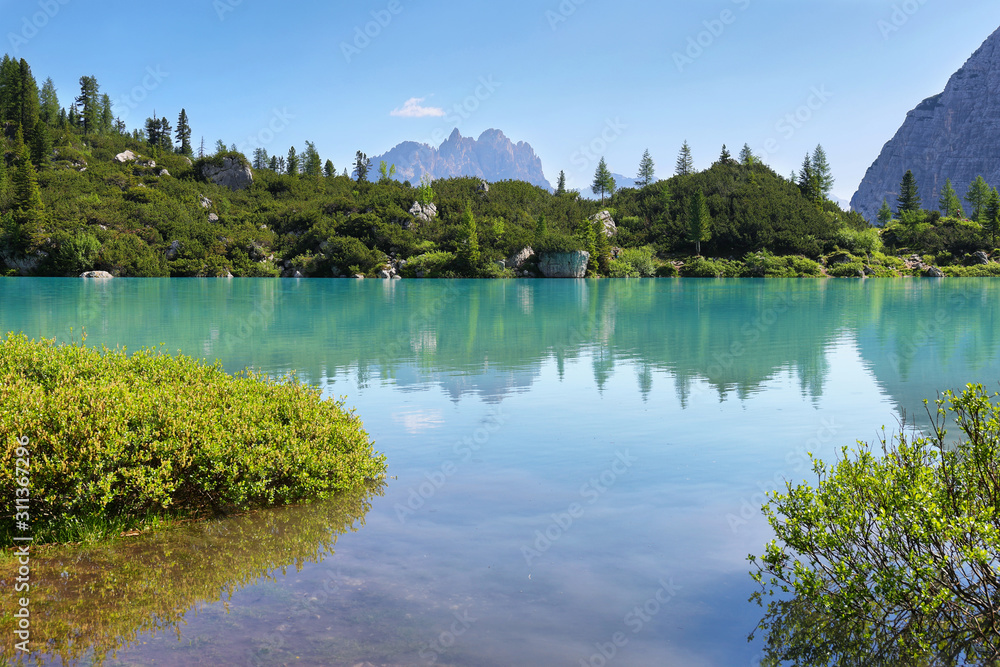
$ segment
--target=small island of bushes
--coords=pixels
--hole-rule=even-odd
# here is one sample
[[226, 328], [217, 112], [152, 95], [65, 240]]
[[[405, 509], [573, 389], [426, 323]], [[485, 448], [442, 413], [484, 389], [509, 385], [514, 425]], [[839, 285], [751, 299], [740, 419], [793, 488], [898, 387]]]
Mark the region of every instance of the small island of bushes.
[[359, 418], [337, 401], [321, 399], [320, 392], [291, 378], [278, 382], [249, 371], [232, 375], [215, 366], [159, 350], [93, 350], [82, 344], [57, 345], [52, 341], [34, 341], [18, 333], [0, 340], [0, 442], [3, 446], [0, 503], [14, 509], [19, 497], [30, 518], [30, 531], [8, 521], [0, 530], [9, 545], [12, 537], [30, 535], [36, 543], [100, 540], [174, 518], [223, 514], [326, 497], [385, 476], [385, 457], [375, 452]]

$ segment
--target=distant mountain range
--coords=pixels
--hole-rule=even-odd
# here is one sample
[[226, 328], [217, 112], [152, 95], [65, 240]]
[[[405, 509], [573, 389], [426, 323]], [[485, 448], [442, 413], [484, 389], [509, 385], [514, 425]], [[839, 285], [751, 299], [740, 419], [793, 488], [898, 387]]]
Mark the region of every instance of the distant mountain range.
[[1000, 29], [992, 34], [949, 81], [943, 92], [925, 100], [908, 113], [902, 126], [869, 169], [850, 205], [873, 222], [884, 199], [895, 209], [901, 181], [907, 170], [913, 170], [924, 209], [936, 209], [942, 188], [949, 177], [959, 197], [963, 198], [971, 182], [981, 175], [992, 186], [1000, 186], [1000, 51]]
[[396, 167], [396, 179], [407, 180], [416, 185], [426, 173], [435, 179], [463, 176], [479, 177], [489, 182], [508, 180], [522, 180], [551, 191], [552, 187], [543, 172], [541, 162], [530, 145], [525, 142], [514, 143], [499, 130], [491, 129], [485, 131], [476, 139], [464, 137], [457, 128], [437, 149], [426, 144], [409, 141], [401, 143], [383, 155], [372, 157], [372, 164], [376, 167], [383, 161]]

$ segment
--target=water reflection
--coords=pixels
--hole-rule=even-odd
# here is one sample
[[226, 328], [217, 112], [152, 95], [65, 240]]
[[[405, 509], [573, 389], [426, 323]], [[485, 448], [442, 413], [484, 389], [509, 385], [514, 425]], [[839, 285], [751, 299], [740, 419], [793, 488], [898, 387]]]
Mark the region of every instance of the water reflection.
[[[136, 644], [139, 637], [173, 632], [179, 641], [186, 617], [199, 607], [222, 600], [226, 605], [240, 589], [332, 556], [340, 534], [363, 527], [373, 497], [383, 495], [383, 486], [372, 486], [312, 504], [268, 510], [219, 521], [203, 522], [93, 548], [51, 547], [38, 549], [31, 555], [31, 659], [40, 664], [85, 660], [99, 665], [118, 651]], [[0, 564], [0, 587], [11, 591], [16, 562]], [[0, 620], [0, 633], [10, 636], [14, 630], [10, 616]], [[10, 642], [2, 642], [0, 650], [14, 650]]]

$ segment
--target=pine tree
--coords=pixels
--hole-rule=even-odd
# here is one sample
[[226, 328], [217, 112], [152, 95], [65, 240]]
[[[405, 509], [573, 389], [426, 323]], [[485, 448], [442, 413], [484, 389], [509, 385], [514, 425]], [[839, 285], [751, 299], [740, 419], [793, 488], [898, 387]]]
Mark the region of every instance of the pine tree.
[[30, 148], [32, 161], [38, 170], [46, 169], [49, 165], [53, 147], [48, 125], [40, 118], [39, 118], [32, 134], [32, 139]]
[[154, 113], [154, 117], [145, 119], [145, 131], [147, 146], [152, 150], [156, 149], [160, 144], [161, 124], [159, 119], [155, 117], [155, 110]]
[[189, 120], [186, 113], [186, 109], [182, 108], [178, 116], [177, 125], [175, 132], [176, 140], [180, 145], [176, 150], [179, 154], [190, 157], [192, 154], [192, 147], [190, 142], [192, 133], [189, 124]]
[[7, 121], [19, 121], [20, 117], [18, 101], [21, 89], [19, 63], [5, 54], [0, 64], [0, 122]]
[[44, 206], [37, 180], [37, 174], [31, 162], [29, 148], [25, 145], [22, 129], [18, 126], [14, 147], [18, 162], [12, 178], [13, 192], [12, 208], [15, 227], [14, 234], [14, 244], [17, 249], [27, 253], [35, 248], [44, 214]]
[[459, 240], [458, 256], [471, 275], [476, 275], [478, 271], [480, 258], [478, 236], [475, 218], [469, 203], [467, 203], [462, 219]]
[[645, 187], [655, 182], [655, 166], [648, 149], [646, 149], [641, 160], [637, 176], [637, 184], [640, 188]]
[[548, 234], [546, 217], [543, 211], [539, 216], [536, 222], [535, 235], [536, 242], [544, 237]]
[[692, 198], [689, 205], [688, 214], [688, 240], [696, 244], [696, 254], [701, 256], [701, 242], [711, 240], [711, 219], [704, 193], [700, 188]]
[[691, 151], [687, 141], [685, 140], [680, 151], [676, 164], [675, 174], [681, 176], [686, 176], [694, 173], [694, 164]]
[[285, 164], [286, 168], [286, 173], [291, 176], [298, 176], [300, 169], [300, 162], [299, 157], [294, 146], [289, 148]]
[[359, 150], [356, 153], [356, 157], [354, 165], [354, 176], [358, 183], [367, 181], [367, 178], [371, 162], [367, 155]]
[[828, 198], [835, 182], [825, 151], [821, 145], [817, 145], [812, 157], [811, 163], [814, 174], [814, 181], [817, 192], [817, 197], [824, 200]]
[[566, 193], [566, 176], [564, 170], [561, 170], [558, 178], [556, 191], [555, 195], [562, 195]]
[[323, 171], [326, 178], [334, 178], [337, 174], [336, 169], [332, 161], [328, 159], [325, 163]]
[[980, 174], [970, 186], [965, 198], [973, 207], [972, 216], [973, 220], [980, 222], [986, 204], [990, 194], [990, 188], [983, 177]]
[[19, 71], [18, 81], [19, 85], [14, 120], [20, 123], [23, 129], [26, 141], [33, 139], [33, 135], [39, 116], [39, 94], [36, 82], [27, 61], [21, 58], [18, 65]]
[[883, 203], [877, 215], [877, 219], [880, 226], [885, 227], [893, 218], [893, 211], [889, 206], [887, 201], [884, 197]]
[[39, 113], [39, 117], [47, 124], [51, 126], [58, 126], [61, 111], [55, 87], [51, 78], [47, 78], [43, 85], [39, 97], [40, 102]]
[[379, 183], [386, 183], [395, 177], [396, 169], [395, 164], [389, 165], [384, 160], [380, 161], [379, 172], [380, 176]]
[[1000, 194], [995, 187], [991, 191], [984, 209], [984, 219], [982, 223], [984, 230], [991, 234], [992, 240], [992, 246], [995, 248], [997, 244], [996, 238], [1000, 228]]
[[731, 155], [726, 145], [723, 144], [718, 163], [724, 165], [730, 165], [733, 161]]
[[744, 166], [748, 167], [753, 165], [757, 162], [757, 158], [753, 154], [748, 144], [744, 144], [740, 154], [740, 163]]
[[901, 181], [900, 194], [897, 200], [897, 211], [901, 218], [904, 212], [918, 213], [921, 209], [921, 200], [919, 196], [916, 180], [911, 170], [908, 170]]
[[945, 187], [943, 187], [939, 201], [939, 207], [942, 214], [946, 217], [964, 217], [964, 213], [959, 199], [950, 179], [946, 179]]
[[594, 180], [591, 187], [593, 193], [596, 194], [600, 193], [601, 197], [601, 204], [604, 204], [605, 193], [613, 194], [615, 187], [615, 183], [607, 166], [605, 159], [602, 157], [595, 172]]
[[205, 147], [205, 141], [203, 135], [201, 138], [199, 150], [198, 154], [198, 158], [200, 159], [204, 158], [206, 154]]
[[76, 99], [76, 105], [79, 110], [79, 123], [85, 135], [95, 132], [99, 129], [100, 113], [99, 87], [96, 78], [92, 76], [82, 76], [80, 80], [80, 94]]
[[219, 139], [216, 143], [215, 148], [215, 155], [219, 155], [227, 152], [228, 150], [223, 140]]
[[798, 183], [800, 190], [805, 197], [813, 201], [817, 201], [819, 194], [817, 188], [817, 181], [816, 174], [813, 167], [811, 155], [807, 153], [804, 159], [803, 164], [798, 177]]
[[595, 230], [595, 226], [591, 220], [582, 217], [577, 225], [575, 231], [576, 235], [582, 242], [585, 250], [589, 255], [587, 270], [587, 276], [593, 275], [597, 269], [597, 240]]
[[173, 152], [172, 129], [167, 117], [162, 117], [160, 120], [160, 124], [159, 147], [162, 153], [169, 153]]
[[101, 106], [99, 125], [100, 132], [106, 134], [110, 133], [114, 127], [114, 117], [111, 99], [108, 94], [103, 94], [101, 98], [100, 108]]
[[268, 157], [266, 149], [259, 147], [253, 151], [252, 169], [261, 170], [267, 169], [268, 165]]
[[310, 141], [306, 141], [306, 147], [303, 156], [303, 173], [310, 178], [319, 179], [322, 175], [322, 161], [314, 143]]

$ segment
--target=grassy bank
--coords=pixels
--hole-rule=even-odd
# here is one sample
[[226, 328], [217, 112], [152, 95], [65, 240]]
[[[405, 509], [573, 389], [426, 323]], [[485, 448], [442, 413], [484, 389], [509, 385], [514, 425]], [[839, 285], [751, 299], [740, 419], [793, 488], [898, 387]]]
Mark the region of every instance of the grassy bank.
[[29, 515], [30, 533], [7, 520], [0, 529], [0, 540], [30, 534], [36, 542], [64, 542], [106, 538], [180, 516], [220, 514], [325, 497], [385, 474], [385, 458], [377, 454], [360, 420], [340, 402], [321, 400], [319, 391], [292, 380], [277, 382], [248, 371], [234, 376], [190, 358], [150, 349], [128, 354], [123, 350], [93, 350], [80, 344], [58, 345], [51, 341], [34, 342], [13, 333], [0, 342], [0, 501], [13, 515], [17, 497], [28, 497], [21, 509]]

